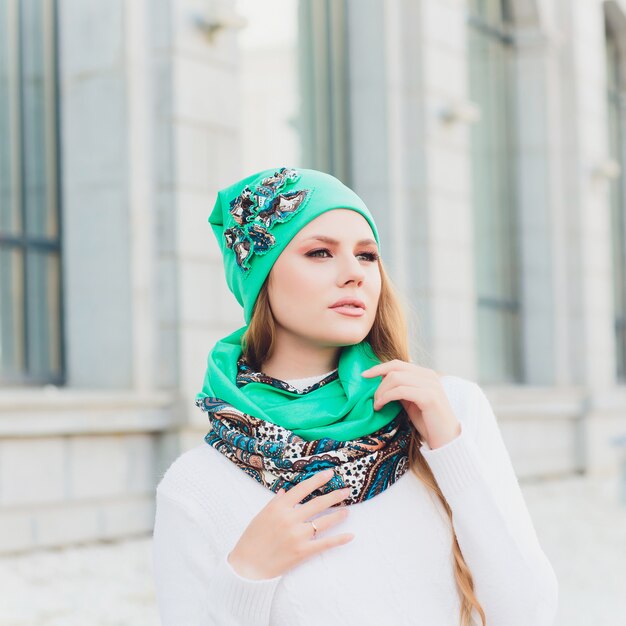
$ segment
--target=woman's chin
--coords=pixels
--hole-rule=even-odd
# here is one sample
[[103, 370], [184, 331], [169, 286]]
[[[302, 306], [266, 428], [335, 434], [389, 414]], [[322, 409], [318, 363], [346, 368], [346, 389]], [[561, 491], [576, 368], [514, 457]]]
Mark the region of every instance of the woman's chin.
[[367, 336], [371, 329], [372, 322], [368, 320], [352, 318], [346, 317], [343, 319], [335, 314], [334, 318], [330, 321], [322, 318], [308, 318], [308, 324], [302, 320], [301, 328], [302, 334], [322, 346], [335, 347], [340, 347], [359, 343]]
[[368, 331], [361, 328], [356, 328], [347, 330], [334, 328], [333, 331], [328, 333], [324, 338], [329, 344], [337, 346], [344, 346], [353, 345], [361, 342], [367, 335]]

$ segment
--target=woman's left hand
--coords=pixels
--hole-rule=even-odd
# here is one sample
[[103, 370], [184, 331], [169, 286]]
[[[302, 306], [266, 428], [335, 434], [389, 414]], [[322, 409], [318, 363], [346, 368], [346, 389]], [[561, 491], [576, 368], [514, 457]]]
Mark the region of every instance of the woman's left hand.
[[413, 424], [431, 449], [440, 447], [456, 438], [461, 432], [461, 426], [450, 405], [438, 374], [433, 370], [400, 360], [394, 359], [365, 370], [362, 374], [367, 377], [383, 376], [374, 397], [374, 409], [379, 410], [388, 402], [394, 400], [400, 401]]

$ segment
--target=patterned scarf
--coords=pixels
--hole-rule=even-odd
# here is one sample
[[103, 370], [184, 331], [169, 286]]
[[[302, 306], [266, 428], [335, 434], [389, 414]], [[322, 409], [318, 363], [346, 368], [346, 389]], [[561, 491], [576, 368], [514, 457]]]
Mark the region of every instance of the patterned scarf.
[[[343, 504], [354, 504], [374, 497], [396, 482], [408, 469], [408, 450], [410, 438], [410, 428], [406, 413], [402, 410], [388, 423], [371, 434], [346, 441], [341, 441], [326, 437], [307, 441], [286, 428], [243, 412], [227, 402], [215, 397], [207, 396], [196, 398], [196, 405], [208, 413], [210, 429], [205, 438], [206, 442], [220, 452], [246, 473], [275, 493], [283, 487], [287, 492], [295, 485], [319, 472], [330, 468], [334, 469], [334, 477], [303, 499], [302, 503], [336, 489], [351, 487], [350, 494]], [[254, 372], [241, 356], [237, 362], [237, 386], [242, 387], [251, 383], [262, 383], [292, 393], [306, 395], [337, 379], [337, 370], [302, 391], [288, 383], [260, 372]]]

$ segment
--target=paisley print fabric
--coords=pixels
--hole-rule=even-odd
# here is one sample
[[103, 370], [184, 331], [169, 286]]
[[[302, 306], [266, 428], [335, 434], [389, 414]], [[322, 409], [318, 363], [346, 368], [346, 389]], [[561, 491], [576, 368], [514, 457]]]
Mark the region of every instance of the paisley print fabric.
[[321, 387], [329, 383], [338, 378], [338, 369], [335, 370], [320, 381], [302, 390], [289, 384], [288, 382], [269, 376], [261, 372], [255, 372], [246, 362], [243, 356], [238, 359], [237, 364], [238, 373], [236, 379], [237, 386], [241, 387], [246, 384], [252, 382], [259, 382], [268, 384], [276, 388], [294, 393], [303, 394]]
[[[354, 504], [374, 497], [396, 482], [408, 469], [408, 449], [410, 437], [409, 421], [403, 410], [392, 421], [371, 434], [352, 440], [340, 441], [329, 438], [306, 441], [288, 429], [245, 413], [216, 397], [196, 398], [196, 405], [208, 414], [210, 427], [204, 441], [225, 456], [244, 472], [275, 493], [283, 487], [288, 492], [293, 486], [319, 472], [332, 468], [335, 474], [330, 481], [306, 497], [302, 502], [336, 489], [350, 487], [350, 494], [343, 504]], [[238, 362], [237, 384], [241, 386], [253, 382], [259, 382], [302, 394], [309, 393], [335, 379], [337, 371], [302, 391], [283, 381], [252, 370], [241, 357]]]

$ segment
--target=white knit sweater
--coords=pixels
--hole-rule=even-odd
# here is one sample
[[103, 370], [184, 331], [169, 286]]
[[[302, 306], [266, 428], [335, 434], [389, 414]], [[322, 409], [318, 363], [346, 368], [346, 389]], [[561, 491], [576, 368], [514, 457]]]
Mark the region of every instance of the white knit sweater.
[[[236, 574], [226, 558], [252, 519], [275, 495], [204, 441], [174, 460], [157, 487], [157, 506], [153, 542], [153, 559], [158, 604], [163, 626], [203, 626], [208, 624], [258, 626], [369, 625], [390, 623], [396, 626], [458, 626], [460, 601], [454, 577], [451, 531], [447, 516], [438, 499], [410, 470], [377, 497], [349, 506], [348, 518], [324, 532], [333, 535], [348, 532], [356, 534], [352, 542], [324, 551], [274, 579], [250, 580]], [[452, 511], [455, 532], [465, 560], [472, 573], [477, 598], [485, 611], [487, 626], [552, 626], [558, 606], [558, 583], [552, 567], [541, 548], [490, 403], [477, 383], [449, 374], [441, 379], [452, 407], [461, 424], [461, 435], [434, 451], [425, 444], [420, 448]], [[472, 617], [479, 624], [477, 612]]]

